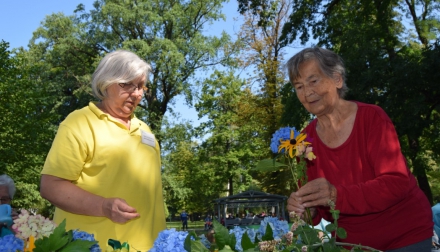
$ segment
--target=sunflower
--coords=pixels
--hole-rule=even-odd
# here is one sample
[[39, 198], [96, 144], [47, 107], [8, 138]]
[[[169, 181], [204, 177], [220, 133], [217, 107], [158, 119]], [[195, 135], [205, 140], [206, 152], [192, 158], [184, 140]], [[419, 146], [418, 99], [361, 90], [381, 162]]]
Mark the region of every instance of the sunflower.
[[[303, 133], [298, 133], [295, 139], [295, 133], [293, 129], [291, 129], [290, 134], [290, 139], [284, 140], [280, 140], [280, 144], [278, 148], [278, 152], [280, 153], [284, 148], [287, 154], [288, 153], [291, 158], [292, 158], [298, 154], [298, 147], [300, 146], [304, 146], [304, 147], [311, 144], [310, 142], [306, 142], [305, 140], [307, 135]], [[295, 150], [295, 155], [293, 155], [293, 150]]]

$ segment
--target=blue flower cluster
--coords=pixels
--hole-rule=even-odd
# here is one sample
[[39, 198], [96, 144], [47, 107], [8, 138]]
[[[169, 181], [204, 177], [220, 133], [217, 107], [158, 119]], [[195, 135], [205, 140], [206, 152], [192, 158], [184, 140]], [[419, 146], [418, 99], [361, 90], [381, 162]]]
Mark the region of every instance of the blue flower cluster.
[[[280, 144], [280, 140], [284, 140], [283, 141], [290, 139], [290, 131], [293, 130], [294, 132], [294, 134], [295, 138], [301, 132], [297, 131], [294, 127], [285, 127], [281, 128], [274, 133], [272, 137], [270, 147], [272, 152], [276, 154], [278, 153], [278, 148]], [[284, 152], [284, 150], [281, 151]]]
[[23, 251], [24, 247], [24, 241], [16, 237], [12, 234], [0, 238], [0, 252], [7, 252]]
[[211, 245], [210, 241], [207, 238], [204, 234], [202, 234], [198, 237], [200, 238], [200, 242], [207, 248], [210, 249]]
[[[95, 241], [94, 235], [83, 231], [74, 230], [73, 233], [73, 240], [80, 240]], [[94, 244], [91, 248], [90, 246], [90, 252], [101, 252], [101, 250], [98, 244]]]
[[154, 243], [153, 248], [149, 251], [152, 252], [170, 252], [168, 251], [177, 252], [187, 252], [184, 248], [184, 242], [188, 234], [187, 232], [183, 231], [177, 231], [175, 230], [177, 229], [173, 228], [168, 230], [164, 230], [159, 233], [157, 238]]
[[241, 244], [242, 236], [246, 231], [248, 236], [254, 244], [255, 240], [256, 233], [254, 229], [246, 228], [242, 228], [238, 226], [234, 226], [234, 228], [229, 230], [229, 234], [234, 234], [235, 237], [237, 242], [236, 241], [235, 249], [240, 252], [244, 251], [243, 250]]
[[262, 237], [263, 237], [266, 231], [267, 224], [268, 225], [270, 225], [272, 229], [273, 233], [273, 238], [276, 239], [281, 239], [282, 236], [288, 233], [289, 229], [289, 225], [288, 225], [287, 221], [281, 220], [275, 217], [266, 217], [261, 221], [260, 226], [258, 230], [258, 234], [257, 236], [260, 241]]

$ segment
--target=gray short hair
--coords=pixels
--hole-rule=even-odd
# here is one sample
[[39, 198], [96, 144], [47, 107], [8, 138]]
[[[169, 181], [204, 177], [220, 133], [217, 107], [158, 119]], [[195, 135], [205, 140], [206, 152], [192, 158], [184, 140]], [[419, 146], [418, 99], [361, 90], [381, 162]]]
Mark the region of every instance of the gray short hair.
[[124, 50], [118, 50], [107, 54], [101, 61], [92, 76], [92, 89], [94, 94], [98, 99], [102, 100], [107, 97], [107, 88], [112, 84], [129, 82], [145, 75], [145, 83], [148, 79], [151, 71], [151, 67], [148, 63], [132, 52]]
[[348, 88], [346, 84], [346, 72], [342, 58], [337, 54], [327, 49], [322, 48], [318, 47], [313, 47], [304, 49], [295, 55], [287, 61], [286, 66], [289, 77], [290, 82], [293, 83], [300, 76], [299, 72], [299, 68], [301, 64], [309, 60], [316, 60], [324, 74], [333, 79], [335, 72], [341, 75], [343, 83], [342, 87], [338, 89], [338, 93], [339, 97], [344, 98], [344, 97], [348, 91]]
[[5, 174], [0, 176], [0, 186], [7, 186], [8, 188], [9, 195], [12, 200], [15, 194], [16, 190], [15, 184], [11, 177], [9, 177], [9, 176]]

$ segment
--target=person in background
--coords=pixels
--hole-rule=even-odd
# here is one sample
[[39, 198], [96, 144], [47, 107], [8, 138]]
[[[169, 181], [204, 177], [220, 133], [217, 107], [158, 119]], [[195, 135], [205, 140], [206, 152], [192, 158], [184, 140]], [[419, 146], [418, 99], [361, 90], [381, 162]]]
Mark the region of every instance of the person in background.
[[[15, 194], [16, 190], [15, 184], [11, 177], [5, 174], [0, 175], [0, 205], [10, 205], [3, 209], [11, 208], [11, 202]], [[10, 234], [14, 233], [11, 227], [12, 221], [18, 217], [18, 213], [13, 209], [11, 209], [10, 215], [6, 216], [1, 213], [0, 220], [0, 237]]]
[[54, 221], [59, 224], [66, 218], [66, 230], [78, 229], [95, 235], [95, 239], [99, 241], [100, 248], [105, 250], [109, 239], [127, 242], [135, 250], [147, 251], [151, 248], [159, 232], [166, 228], [164, 203], [162, 194], [161, 165], [159, 144], [147, 124], [137, 118], [134, 113], [144, 94], [151, 69], [149, 64], [132, 52], [124, 50], [117, 50], [106, 55], [100, 62], [92, 76], [92, 89], [99, 102], [90, 102], [85, 108], [71, 112], [60, 125], [43, 167], [40, 185], [40, 195], [56, 206]]
[[184, 231], [186, 227], [186, 230], [188, 230], [188, 214], [184, 209], [180, 215], [181, 220], [182, 224], [182, 230]]
[[348, 89], [345, 80], [345, 69], [342, 59], [335, 53], [329, 50], [317, 47], [304, 49], [289, 60], [286, 65], [290, 81], [299, 100], [308, 112], [316, 117], [303, 131], [311, 143], [316, 159], [307, 163], [308, 182], [296, 192], [290, 194], [287, 209], [302, 216], [307, 208], [311, 209], [314, 225], [318, 224], [322, 218], [333, 221], [329, 206], [335, 204], [335, 208], [340, 211], [338, 225], [347, 231], [347, 238], [343, 242], [368, 246], [384, 251], [430, 251], [433, 228], [431, 208], [428, 201], [408, 167], [401, 151], [399, 140], [392, 121], [380, 107], [355, 101], [344, 100], [344, 96]]
[[434, 224], [434, 230], [437, 235], [437, 237], [440, 237], [440, 203], [438, 203], [432, 207], [433, 220]]
[[8, 204], [10, 205], [13, 198], [15, 194], [16, 190], [15, 184], [12, 178], [9, 176], [5, 174], [1, 175], [0, 176], [0, 204]]
[[212, 219], [210, 215], [207, 215], [205, 219], [203, 220], [205, 221], [204, 228], [205, 230], [209, 230], [212, 226]]

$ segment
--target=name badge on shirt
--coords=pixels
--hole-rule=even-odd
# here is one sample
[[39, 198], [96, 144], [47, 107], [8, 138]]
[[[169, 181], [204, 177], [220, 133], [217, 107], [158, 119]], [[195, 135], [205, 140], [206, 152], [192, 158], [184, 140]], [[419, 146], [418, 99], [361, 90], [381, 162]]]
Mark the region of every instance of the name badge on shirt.
[[141, 139], [142, 143], [150, 146], [154, 148], [156, 144], [155, 138], [154, 134], [146, 132], [142, 130], [141, 131]]

